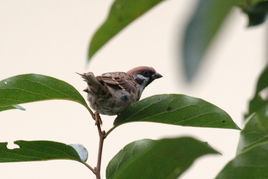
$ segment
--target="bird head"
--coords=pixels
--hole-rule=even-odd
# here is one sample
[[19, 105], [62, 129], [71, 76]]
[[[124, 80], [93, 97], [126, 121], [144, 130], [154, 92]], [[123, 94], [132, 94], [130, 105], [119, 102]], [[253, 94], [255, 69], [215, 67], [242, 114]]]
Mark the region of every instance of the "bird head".
[[127, 72], [128, 74], [132, 75], [137, 83], [143, 88], [144, 88], [148, 85], [154, 80], [162, 77], [162, 75], [155, 71], [155, 69], [151, 67], [144, 66], [140, 66], [132, 69]]

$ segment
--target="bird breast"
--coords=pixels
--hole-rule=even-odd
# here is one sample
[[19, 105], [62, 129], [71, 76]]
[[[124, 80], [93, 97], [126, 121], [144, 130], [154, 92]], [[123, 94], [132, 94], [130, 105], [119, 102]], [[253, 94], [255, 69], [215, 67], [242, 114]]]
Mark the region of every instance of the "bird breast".
[[110, 91], [110, 95], [108, 96], [103, 96], [103, 97], [90, 94], [89, 92], [88, 95], [88, 99], [90, 103], [92, 108], [102, 114], [111, 115], [115, 115], [121, 112], [122, 111], [132, 103], [137, 101], [138, 99], [139, 101], [139, 97], [138, 95], [134, 95], [130, 93], [125, 90], [115, 90], [111, 88], [108, 90]]

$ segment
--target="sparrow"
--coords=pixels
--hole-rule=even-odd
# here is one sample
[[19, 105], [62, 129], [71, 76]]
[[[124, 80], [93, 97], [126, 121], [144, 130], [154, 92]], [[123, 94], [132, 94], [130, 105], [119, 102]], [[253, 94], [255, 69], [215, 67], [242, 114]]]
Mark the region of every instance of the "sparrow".
[[121, 112], [131, 104], [139, 100], [144, 89], [154, 80], [162, 77], [162, 75], [156, 72], [154, 68], [145, 66], [141, 66], [132, 69], [127, 72], [111, 72], [105, 73], [99, 76], [96, 76], [91, 72], [80, 74], [88, 86], [84, 91], [88, 94], [87, 98], [89, 102], [91, 107], [98, 113], [106, 115], [117, 115]]

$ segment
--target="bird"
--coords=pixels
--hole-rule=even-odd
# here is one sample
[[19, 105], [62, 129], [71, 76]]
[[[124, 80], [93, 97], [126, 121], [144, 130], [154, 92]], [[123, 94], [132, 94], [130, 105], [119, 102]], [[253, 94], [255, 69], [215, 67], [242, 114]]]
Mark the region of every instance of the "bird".
[[87, 88], [84, 90], [87, 94], [87, 99], [89, 102], [91, 107], [98, 113], [106, 115], [118, 115], [131, 104], [139, 100], [144, 89], [154, 80], [163, 77], [160, 73], [156, 72], [153, 67], [144, 66], [140, 66], [132, 69], [127, 72], [108, 72], [103, 74], [99, 76], [96, 76], [91, 72], [80, 74], [84, 80], [87, 84]]

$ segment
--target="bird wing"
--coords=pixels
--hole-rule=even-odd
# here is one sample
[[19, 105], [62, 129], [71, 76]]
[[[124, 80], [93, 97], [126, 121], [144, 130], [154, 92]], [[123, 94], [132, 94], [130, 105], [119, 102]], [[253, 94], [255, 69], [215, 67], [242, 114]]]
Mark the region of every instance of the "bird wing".
[[125, 90], [129, 92], [131, 92], [135, 91], [136, 85], [136, 83], [133, 77], [130, 75], [124, 72], [112, 72], [110, 73], [105, 73], [100, 76], [97, 76], [97, 78], [100, 82], [105, 84], [112, 88]]
[[89, 87], [84, 90], [84, 91], [88, 93], [93, 92], [93, 93], [106, 94], [107, 92], [107, 91], [106, 87], [102, 85], [98, 79], [97, 79], [92, 72], [88, 72], [88, 73], [81, 74], [77, 73], [82, 76], [83, 79], [87, 82], [88, 86]]

